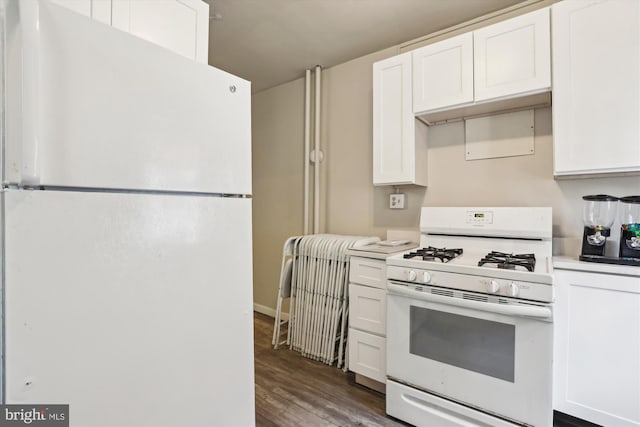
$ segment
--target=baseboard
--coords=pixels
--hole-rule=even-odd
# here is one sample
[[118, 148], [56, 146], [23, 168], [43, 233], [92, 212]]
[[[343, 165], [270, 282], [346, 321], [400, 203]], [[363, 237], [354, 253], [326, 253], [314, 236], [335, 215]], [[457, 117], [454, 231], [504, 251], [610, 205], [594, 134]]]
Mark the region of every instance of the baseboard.
[[386, 394], [386, 384], [366, 377], [360, 374], [356, 373], [355, 376], [355, 382], [366, 387], [374, 390], [380, 392], [378, 393]]
[[[270, 307], [255, 303], [254, 304], [254, 311], [271, 317], [275, 318], [276, 314], [276, 310]], [[289, 313], [287, 313], [283, 312], [282, 314], [281, 312], [281, 319], [284, 320], [288, 320], [289, 318]]]

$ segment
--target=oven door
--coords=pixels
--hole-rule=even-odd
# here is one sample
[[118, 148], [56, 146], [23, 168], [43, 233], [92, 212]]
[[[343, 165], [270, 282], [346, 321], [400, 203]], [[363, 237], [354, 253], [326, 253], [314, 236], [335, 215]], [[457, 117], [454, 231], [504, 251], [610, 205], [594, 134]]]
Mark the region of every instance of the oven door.
[[388, 285], [387, 312], [387, 376], [391, 379], [519, 423], [544, 427], [552, 425], [552, 311], [549, 305], [528, 305], [485, 302], [482, 295], [411, 285], [390, 281]]

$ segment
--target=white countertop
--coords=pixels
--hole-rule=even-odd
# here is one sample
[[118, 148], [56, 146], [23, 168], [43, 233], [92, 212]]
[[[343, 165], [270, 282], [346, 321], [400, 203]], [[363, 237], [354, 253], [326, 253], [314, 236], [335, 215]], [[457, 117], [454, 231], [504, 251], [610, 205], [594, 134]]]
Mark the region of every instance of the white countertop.
[[553, 259], [553, 265], [554, 269], [563, 270], [569, 270], [591, 272], [596, 273], [613, 274], [640, 277], [640, 267], [636, 266], [628, 266], [613, 264], [587, 262], [579, 261], [577, 257], [555, 256]]

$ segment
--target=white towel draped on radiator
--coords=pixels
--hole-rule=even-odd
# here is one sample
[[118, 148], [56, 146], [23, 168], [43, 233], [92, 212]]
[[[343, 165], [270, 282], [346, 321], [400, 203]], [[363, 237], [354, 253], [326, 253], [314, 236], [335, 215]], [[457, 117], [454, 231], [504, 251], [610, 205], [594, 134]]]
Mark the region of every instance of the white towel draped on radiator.
[[290, 251], [292, 261], [288, 339], [292, 349], [299, 352], [304, 356], [331, 365], [337, 362], [337, 367], [346, 366], [345, 355], [346, 336], [347, 332], [348, 301], [347, 296], [348, 287], [349, 257], [346, 253], [347, 249], [366, 245], [378, 241], [378, 237], [365, 237], [322, 234], [303, 236], [289, 239], [285, 245]]

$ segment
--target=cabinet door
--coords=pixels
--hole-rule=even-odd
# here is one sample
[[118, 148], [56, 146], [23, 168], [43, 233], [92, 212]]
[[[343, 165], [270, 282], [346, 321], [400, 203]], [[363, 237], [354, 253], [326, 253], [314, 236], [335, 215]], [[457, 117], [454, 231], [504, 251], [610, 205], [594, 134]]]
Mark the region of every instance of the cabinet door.
[[350, 327], [380, 335], [386, 335], [386, 290], [353, 284], [349, 284], [349, 321]]
[[623, 427], [640, 426], [640, 326], [640, 277], [636, 277], [556, 270], [554, 287], [556, 292], [554, 327], [554, 409], [601, 425]]
[[553, 53], [553, 108], [554, 170], [556, 175], [585, 174], [640, 171], [640, 63], [640, 3], [636, 0], [566, 0], [553, 5], [552, 9]]
[[67, 8], [85, 16], [93, 18], [93, 19], [106, 24], [111, 25], [111, 0], [50, 0], [54, 3]]
[[472, 33], [466, 33], [461, 35], [417, 49], [412, 54], [413, 58], [413, 110], [415, 114], [456, 106], [473, 102], [474, 98], [473, 89], [473, 40]]
[[111, 26], [111, 8], [112, 0], [91, 0], [91, 16], [93, 19]]
[[474, 89], [476, 102], [493, 99], [549, 90], [551, 86], [550, 45], [550, 24], [549, 9], [546, 8], [474, 31]]
[[75, 12], [83, 15], [89, 17], [91, 16], [91, 6], [92, 0], [51, 0], [52, 3], [62, 6]]
[[208, 63], [208, 5], [200, 0], [112, 0], [112, 26], [164, 47], [182, 55], [203, 63]]
[[386, 339], [382, 337], [363, 332], [350, 328], [348, 337], [349, 353], [349, 370], [380, 382], [386, 382]]
[[420, 185], [426, 185], [426, 165], [420, 165], [420, 170], [416, 174], [416, 162], [426, 162], [426, 153], [417, 153], [423, 155], [421, 159], [416, 159], [416, 121], [412, 111], [411, 68], [411, 53], [405, 53], [373, 64], [373, 185], [415, 184]]

